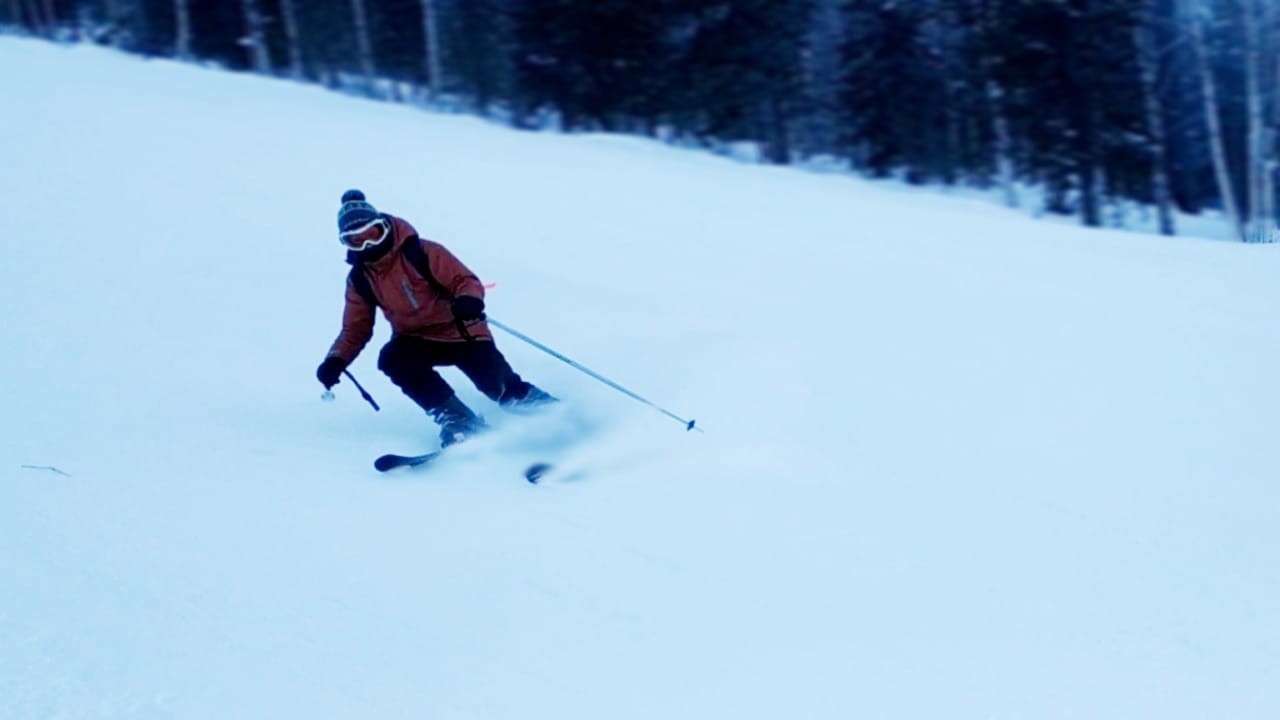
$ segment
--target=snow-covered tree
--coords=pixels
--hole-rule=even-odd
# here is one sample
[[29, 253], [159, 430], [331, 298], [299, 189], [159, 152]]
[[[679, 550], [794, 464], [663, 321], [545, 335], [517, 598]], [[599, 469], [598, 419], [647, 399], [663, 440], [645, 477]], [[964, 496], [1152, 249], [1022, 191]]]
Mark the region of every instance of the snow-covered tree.
[[257, 72], [264, 74], [272, 74], [272, 64], [265, 31], [265, 19], [260, 11], [258, 0], [241, 0], [241, 4], [244, 18], [245, 35], [243, 41], [249, 52], [251, 66]]
[[1142, 22], [1134, 27], [1134, 46], [1141, 73], [1142, 88], [1151, 172], [1151, 197], [1157, 208], [1159, 229], [1162, 234], [1169, 235], [1175, 234], [1172, 206], [1172, 196], [1163, 104], [1159, 88], [1159, 57], [1152, 31], [1155, 20], [1152, 4], [1148, 2]]
[[351, 0], [351, 10], [357, 50], [357, 64], [367, 83], [372, 83], [377, 71], [374, 56], [374, 48], [370, 32], [369, 17], [365, 0]]
[[1200, 84], [1203, 115], [1206, 123], [1207, 135], [1219, 196], [1228, 219], [1240, 238], [1245, 239], [1245, 228], [1237, 200], [1220, 116], [1218, 85], [1212, 66], [1203, 26], [1207, 20], [1207, 7], [1193, 0], [1188, 0], [1188, 9], [1186, 20], [1196, 58], [1196, 69]]
[[304, 74], [301, 32], [295, 0], [280, 0], [280, 6], [289, 60], [289, 76], [300, 80]]
[[439, 11], [436, 0], [421, 0], [425, 52], [425, 68], [428, 80], [428, 85], [432, 95], [438, 97], [443, 90], [443, 76], [440, 41], [439, 24]]
[[180, 59], [187, 60], [193, 57], [192, 40], [192, 29], [190, 7], [190, 0], [174, 0], [175, 32], [175, 55]]

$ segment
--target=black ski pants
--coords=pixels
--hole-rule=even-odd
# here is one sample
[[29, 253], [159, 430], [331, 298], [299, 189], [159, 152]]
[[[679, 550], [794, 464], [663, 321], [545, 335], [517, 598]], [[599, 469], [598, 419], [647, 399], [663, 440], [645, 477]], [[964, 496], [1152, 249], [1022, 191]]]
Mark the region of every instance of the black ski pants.
[[467, 376], [484, 395], [504, 406], [519, 403], [529, 396], [532, 386], [516, 374], [492, 341], [478, 340], [459, 342], [440, 342], [407, 335], [394, 336], [381, 350], [378, 366], [403, 392], [429, 413], [441, 407], [454, 395], [454, 391], [434, 368], [453, 365]]

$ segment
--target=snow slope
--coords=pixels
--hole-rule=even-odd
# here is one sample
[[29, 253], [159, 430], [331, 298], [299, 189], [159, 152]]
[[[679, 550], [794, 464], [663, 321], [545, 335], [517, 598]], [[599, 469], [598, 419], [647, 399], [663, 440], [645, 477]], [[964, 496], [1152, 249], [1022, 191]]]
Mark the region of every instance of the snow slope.
[[[0, 374], [0, 718], [1272, 718], [1280, 716], [1280, 460], [1275, 439], [1280, 422], [1280, 256], [1275, 248], [1104, 232], [1033, 221], [984, 203], [838, 177], [740, 164], [631, 138], [517, 133], [473, 119], [358, 101], [310, 87], [79, 48], [0, 38], [0, 243], [4, 340]], [[353, 370], [385, 408], [375, 415], [345, 382], [326, 406], [312, 373], [338, 328], [344, 267], [333, 224], [339, 194], [351, 186], [450, 247], [491, 283], [491, 314], [707, 427], [699, 436], [506, 336], [499, 343], [521, 373], [570, 401], [571, 415], [592, 425], [593, 440], [562, 458], [576, 476], [534, 488], [518, 478], [527, 456], [480, 452], [430, 471], [379, 476], [369, 466], [377, 453], [428, 448], [433, 428], [376, 370], [372, 347]], [[464, 397], [495, 420], [501, 413], [466, 386]]]

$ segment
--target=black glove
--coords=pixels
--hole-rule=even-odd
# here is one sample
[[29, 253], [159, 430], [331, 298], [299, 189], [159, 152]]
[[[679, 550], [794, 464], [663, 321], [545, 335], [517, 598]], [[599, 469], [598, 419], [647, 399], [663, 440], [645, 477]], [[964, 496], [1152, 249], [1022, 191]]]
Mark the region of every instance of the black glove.
[[459, 296], [452, 301], [451, 308], [454, 316], [459, 320], [465, 322], [483, 319], [485, 307], [484, 302], [481, 298], [470, 296]]
[[331, 388], [340, 381], [341, 374], [346, 367], [346, 363], [342, 358], [335, 356], [329, 356], [321, 363], [316, 372], [316, 376], [320, 383], [327, 389]]

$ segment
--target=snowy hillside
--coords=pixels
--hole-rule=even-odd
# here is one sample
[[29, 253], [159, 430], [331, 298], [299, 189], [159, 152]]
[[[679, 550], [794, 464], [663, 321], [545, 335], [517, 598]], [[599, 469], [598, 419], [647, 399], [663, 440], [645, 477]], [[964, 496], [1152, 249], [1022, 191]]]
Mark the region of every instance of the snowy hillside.
[[[0, 222], [3, 341], [0, 375], [0, 718], [1280, 718], [1280, 381], [1280, 256], [1275, 248], [1076, 229], [1027, 219], [984, 203], [845, 178], [750, 166], [628, 138], [517, 133], [476, 120], [360, 101], [304, 86], [32, 41], [0, 38]], [[435, 442], [429, 421], [375, 369], [375, 345], [352, 368], [384, 408], [375, 415], [345, 381], [326, 405], [312, 373], [338, 330], [345, 267], [333, 224], [339, 195], [351, 186], [452, 249], [489, 283], [492, 315], [706, 426], [696, 435], [505, 335], [498, 341], [519, 372], [570, 402], [560, 423], [588, 424], [589, 439], [566, 452], [481, 449], [424, 471], [377, 475], [370, 463], [381, 452], [423, 451]], [[535, 421], [508, 419], [453, 373], [465, 399], [519, 438]], [[542, 452], [566, 468], [557, 480], [531, 487], [518, 471]]]

